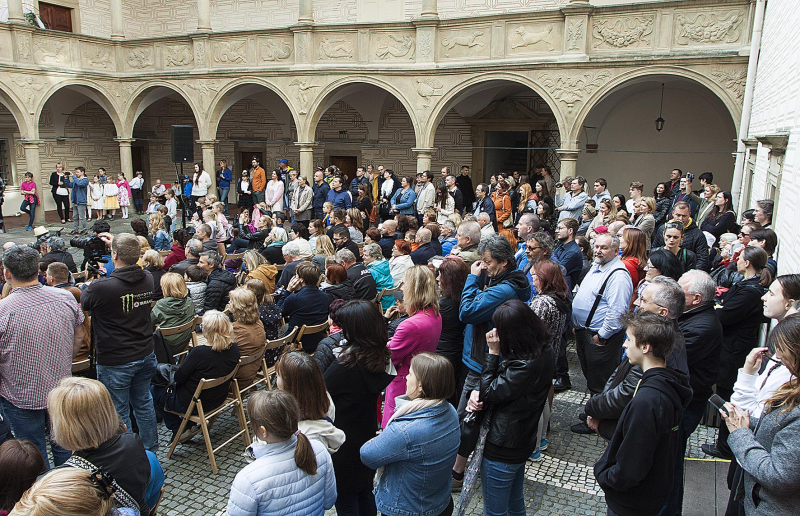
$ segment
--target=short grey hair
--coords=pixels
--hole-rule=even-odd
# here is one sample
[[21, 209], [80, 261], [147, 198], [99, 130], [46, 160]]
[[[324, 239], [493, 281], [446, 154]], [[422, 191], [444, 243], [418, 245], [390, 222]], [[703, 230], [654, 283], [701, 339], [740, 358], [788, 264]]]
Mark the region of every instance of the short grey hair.
[[355, 255], [348, 249], [342, 249], [336, 252], [336, 256], [337, 262], [344, 263], [354, 263], [357, 261]]
[[506, 261], [506, 269], [513, 270], [516, 266], [515, 253], [510, 243], [505, 237], [498, 234], [491, 234], [481, 241], [478, 247], [478, 254], [482, 256], [487, 250], [493, 259], [499, 261]]
[[478, 215], [477, 219], [480, 223], [480, 221], [485, 221], [484, 224], [487, 222], [491, 222], [491, 218], [489, 214], [486, 212], [482, 212]]
[[210, 225], [208, 224], [202, 224], [198, 227], [197, 232], [202, 232], [210, 238], [212, 235], [212, 230]]
[[35, 279], [38, 274], [38, 267], [39, 253], [27, 245], [14, 245], [6, 250], [3, 256], [3, 263], [4, 267], [16, 281], [29, 281]]
[[687, 283], [686, 292], [690, 294], [697, 294], [701, 296], [703, 303], [713, 301], [714, 297], [715, 297], [716, 285], [711, 275], [704, 271], [693, 269], [683, 274], [680, 279], [685, 279]]
[[420, 241], [420, 242], [424, 244], [426, 243], [430, 243], [432, 236], [432, 235], [431, 231], [425, 228], [422, 228], [417, 231], [417, 237]]
[[481, 241], [481, 236], [480, 225], [476, 222], [467, 220], [461, 223], [458, 227], [458, 231], [461, 231], [462, 236], [469, 238], [473, 244], [479, 244]]
[[54, 236], [48, 238], [46, 242], [48, 247], [52, 251], [65, 251], [66, 247], [66, 244], [62, 237]]
[[283, 256], [297, 257], [301, 255], [301, 252], [299, 243], [295, 241], [291, 241], [287, 243], [282, 247], [282, 252]]
[[543, 248], [546, 252], [547, 257], [551, 255], [556, 246], [554, 239], [546, 233], [539, 231], [528, 236], [526, 241], [534, 240], [539, 243], [539, 246]]
[[364, 245], [363, 249], [367, 254], [367, 255], [376, 259], [380, 260], [384, 258], [383, 256], [382, 249], [379, 245], [374, 243]]
[[442, 225], [443, 227], [447, 227], [449, 229], [454, 233], [455, 233], [456, 229], [455, 223], [447, 218]]
[[601, 233], [595, 237], [595, 241], [601, 238], [611, 238], [611, 248], [615, 249], [619, 249], [620, 241], [619, 237], [617, 235], [609, 233]]
[[216, 268], [222, 264], [222, 256], [215, 251], [208, 251], [200, 253], [200, 256], [206, 256], [209, 264]]
[[185, 246], [185, 250], [187, 254], [199, 259], [200, 256], [203, 251], [202, 241], [196, 238], [193, 238], [189, 240]]
[[676, 319], [684, 312], [685, 304], [685, 295], [678, 282], [669, 277], [663, 276], [657, 276], [649, 283], [658, 287], [652, 298], [653, 303], [668, 310], [668, 318], [672, 320]]
[[532, 228], [533, 232], [537, 232], [541, 229], [541, 224], [540, 219], [537, 214], [533, 213], [524, 213], [520, 218], [518, 223], [524, 223]]

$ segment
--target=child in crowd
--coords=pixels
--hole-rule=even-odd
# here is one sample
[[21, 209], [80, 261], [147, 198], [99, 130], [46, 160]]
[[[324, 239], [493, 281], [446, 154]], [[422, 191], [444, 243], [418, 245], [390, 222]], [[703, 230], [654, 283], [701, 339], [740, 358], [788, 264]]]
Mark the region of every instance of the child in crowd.
[[324, 225], [326, 229], [331, 226], [332, 222], [332, 218], [331, 220], [334, 204], [331, 202], [326, 201], [323, 205], [323, 219]]
[[44, 461], [40, 452], [36, 446], [27, 440], [15, 440], [11, 439], [0, 445], [0, 514], [6, 514], [12, 510], [23, 494], [35, 481], [44, 468]]
[[675, 337], [674, 323], [660, 315], [640, 310], [622, 317], [627, 326], [627, 339], [623, 345], [631, 365], [642, 367], [643, 373], [633, 398], [624, 410], [606, 450], [593, 469], [598, 483], [604, 492], [609, 514], [658, 515], [672, 488], [679, 428], [684, 410], [693, 397], [687, 374], [666, 367], [666, 358], [671, 351]]
[[145, 213], [149, 215], [157, 212], [158, 207], [162, 205], [158, 202], [158, 196], [154, 194], [150, 194], [150, 201], [147, 208]]
[[214, 215], [217, 231], [215, 231], [216, 238], [220, 254], [225, 254], [225, 244], [231, 240], [231, 232], [232, 228], [224, 212], [225, 207], [223, 202], [218, 201], [213, 203], [212, 207], [212, 211]]
[[91, 193], [92, 203], [91, 207], [95, 212], [95, 216], [96, 220], [100, 220], [104, 214], [104, 208], [105, 204], [103, 192], [103, 185], [101, 184], [99, 176], [95, 175], [91, 185]]
[[119, 188], [115, 182], [107, 181], [103, 186], [104, 198], [104, 207], [108, 215], [109, 219], [113, 219], [116, 214], [116, 210], [120, 207], [117, 197], [119, 192]]
[[212, 232], [210, 236], [212, 240], [216, 239], [218, 229], [215, 216], [212, 210], [207, 209], [202, 212], [203, 222], [211, 228]]
[[412, 252], [417, 250], [419, 248], [419, 244], [415, 242], [417, 232], [414, 228], [405, 233], [404, 240], [410, 244]]
[[172, 218], [168, 215], [169, 211], [167, 207], [162, 205], [158, 209], [157, 211], [161, 216], [164, 222], [164, 226], [167, 233], [172, 234], [172, 223], [173, 222]]
[[119, 172], [118, 175], [117, 185], [118, 189], [117, 198], [122, 214], [123, 219], [128, 219], [128, 208], [130, 205], [131, 195], [132, 197], [130, 186], [123, 172]]
[[171, 248], [171, 240], [168, 233], [166, 232], [164, 220], [161, 214], [157, 212], [149, 216], [150, 227], [153, 237], [155, 245], [155, 250], [160, 251], [162, 250], [167, 251]]
[[239, 472], [234, 479], [227, 508], [227, 516], [254, 516], [262, 514], [292, 514], [298, 516], [317, 516], [333, 506], [337, 496], [336, 483], [331, 457], [324, 444], [317, 440], [310, 440], [299, 430], [300, 408], [293, 395], [283, 390], [262, 390], [251, 394], [247, 404], [247, 411], [254, 430], [254, 441], [247, 451], [254, 461]]
[[[167, 215], [164, 219], [166, 224], [171, 234], [177, 229], [177, 201], [175, 191], [170, 189], [165, 192], [166, 200]], [[169, 220], [168, 224], [167, 222], [168, 218]]]
[[196, 315], [200, 317], [203, 313], [206, 287], [206, 274], [201, 268], [196, 265], [191, 265], [186, 269], [184, 278], [191, 298], [194, 303]]

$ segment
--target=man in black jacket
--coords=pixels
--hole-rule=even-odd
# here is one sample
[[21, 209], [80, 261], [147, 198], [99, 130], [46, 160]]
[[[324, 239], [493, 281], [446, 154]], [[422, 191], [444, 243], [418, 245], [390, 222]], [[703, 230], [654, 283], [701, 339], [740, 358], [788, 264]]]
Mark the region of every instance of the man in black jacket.
[[[704, 234], [698, 227], [691, 217], [691, 207], [686, 201], [680, 201], [675, 204], [672, 213], [672, 218], [668, 222], [681, 222], [685, 227], [681, 247], [695, 253], [696, 257], [696, 269], [705, 271], [709, 271], [709, 249], [708, 242]], [[660, 247], [664, 245], [663, 235], [665, 230], [666, 225], [662, 225], [657, 228], [653, 238], [653, 247]]]
[[100, 237], [111, 246], [111, 259], [115, 268], [109, 277], [96, 279], [86, 288], [81, 297], [82, 308], [91, 314], [98, 380], [107, 387], [117, 410], [129, 430], [131, 426], [129, 410], [132, 406], [142, 440], [146, 449], [154, 452], [159, 448], [154, 407], [149, 388], [151, 378], [157, 369], [152, 335], [151, 308], [154, 287], [152, 275], [137, 265], [140, 251], [140, 244], [136, 236], [124, 232], [113, 237], [107, 233], [100, 233]]
[[200, 256], [203, 251], [203, 244], [200, 240], [193, 238], [188, 241], [185, 247], [185, 253], [186, 259], [171, 266], [168, 272], [174, 272], [180, 274], [182, 278], [187, 268], [192, 265], [198, 265]]
[[477, 217], [481, 213], [487, 213], [489, 216], [496, 233], [498, 231], [495, 206], [488, 193], [489, 188], [487, 184], [482, 183], [477, 186], [475, 191], [476, 195], [476, 206], [473, 214]]
[[198, 265], [207, 275], [207, 286], [205, 294], [204, 311], [213, 310], [223, 311], [228, 304], [230, 291], [236, 287], [236, 280], [233, 274], [226, 270], [220, 268], [222, 264], [222, 257], [214, 251], [209, 251], [201, 253]]
[[[315, 264], [303, 261], [297, 265], [295, 275], [289, 283], [287, 289], [290, 294], [281, 296], [277, 303], [288, 326], [289, 331], [296, 327], [301, 327], [305, 325], [318, 325], [324, 323], [328, 317], [328, 307], [329, 303], [328, 296], [318, 288], [320, 273], [319, 269]], [[313, 353], [322, 339], [323, 333], [309, 335], [301, 339], [302, 345], [302, 350], [308, 353]]]
[[428, 260], [437, 254], [431, 244], [432, 235], [431, 231], [425, 228], [422, 228], [417, 231], [416, 242], [419, 246], [416, 250], [411, 253], [410, 257], [415, 265], [428, 265]]
[[392, 253], [395, 243], [395, 233], [397, 229], [397, 223], [394, 219], [390, 219], [383, 222], [380, 228], [381, 234], [381, 238], [378, 243], [381, 248], [384, 258], [389, 259], [392, 257]]
[[[333, 241], [336, 230], [340, 228], [347, 228], [344, 223], [346, 219], [346, 211], [343, 209], [334, 209], [331, 214], [331, 225], [326, 231], [326, 235]], [[349, 236], [349, 230], [348, 233]]]
[[313, 213], [313, 217], [316, 219], [323, 219], [323, 205], [327, 200], [328, 192], [330, 191], [330, 187], [328, 183], [324, 181], [324, 173], [319, 167], [314, 173], [314, 184], [312, 185], [313, 197], [312, 203]]
[[356, 299], [363, 299], [369, 301], [373, 301], [377, 296], [377, 286], [374, 278], [367, 268], [362, 264], [356, 262], [356, 258], [348, 248], [337, 251], [336, 258], [347, 270], [348, 278], [353, 284]]
[[78, 271], [72, 255], [66, 251], [66, 244], [61, 237], [54, 236], [47, 239], [44, 245], [44, 258], [52, 258], [57, 262], [65, 263], [71, 273], [77, 273]]
[[360, 251], [357, 244], [350, 239], [350, 234], [348, 228], [342, 225], [342, 226], [335, 229], [332, 239], [337, 252], [344, 249], [349, 250], [355, 258], [355, 261], [361, 261]]
[[455, 180], [457, 188], [463, 195], [464, 206], [465, 212], [471, 212], [475, 199], [472, 181], [470, 175], [470, 168], [466, 165], [461, 167], [460, 174]]
[[623, 345], [631, 364], [641, 367], [643, 373], [636, 395], [626, 407], [606, 450], [593, 469], [598, 483], [603, 490], [610, 514], [625, 516], [657, 515], [670, 491], [674, 472], [679, 425], [685, 408], [692, 398], [687, 375], [666, 366], [666, 360], [676, 339], [674, 322], [657, 314], [641, 310], [633, 314], [626, 314], [624, 321], [627, 325], [627, 340]]

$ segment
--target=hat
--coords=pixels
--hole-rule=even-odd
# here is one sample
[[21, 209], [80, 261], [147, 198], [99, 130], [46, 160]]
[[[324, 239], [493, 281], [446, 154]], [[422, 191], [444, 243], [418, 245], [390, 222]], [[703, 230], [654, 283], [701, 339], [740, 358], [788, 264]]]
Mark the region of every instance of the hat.
[[39, 226], [34, 229], [34, 236], [37, 238], [48, 233], [49, 231], [46, 227], [42, 226]]
[[595, 208], [590, 205], [585, 205], [583, 209], [583, 212], [590, 216], [592, 218], [596, 216], [597, 212]]
[[282, 164], [288, 164], [288, 161], [285, 159], [281, 159], [277, 161], [277, 163]]
[[603, 225], [602, 225], [594, 228], [595, 233], [599, 234], [603, 234], [608, 233], [608, 227]]
[[394, 298], [399, 301], [403, 301], [403, 293], [402, 289], [398, 289], [400, 288], [396, 289], [393, 295]]
[[324, 171], [324, 168], [320, 166], [318, 166], [314, 168], [316, 169], [314, 170], [319, 171]]

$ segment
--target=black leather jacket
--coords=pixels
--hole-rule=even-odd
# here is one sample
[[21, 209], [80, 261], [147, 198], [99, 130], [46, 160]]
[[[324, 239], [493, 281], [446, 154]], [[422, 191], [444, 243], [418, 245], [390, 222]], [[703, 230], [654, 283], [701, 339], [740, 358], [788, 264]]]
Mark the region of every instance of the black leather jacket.
[[552, 347], [547, 344], [536, 359], [504, 359], [501, 363], [499, 355], [486, 354], [480, 385], [480, 398], [484, 405], [484, 409], [492, 408], [492, 421], [486, 442], [505, 448], [518, 448], [529, 455], [536, 446], [538, 423], [551, 386], [554, 367]]

